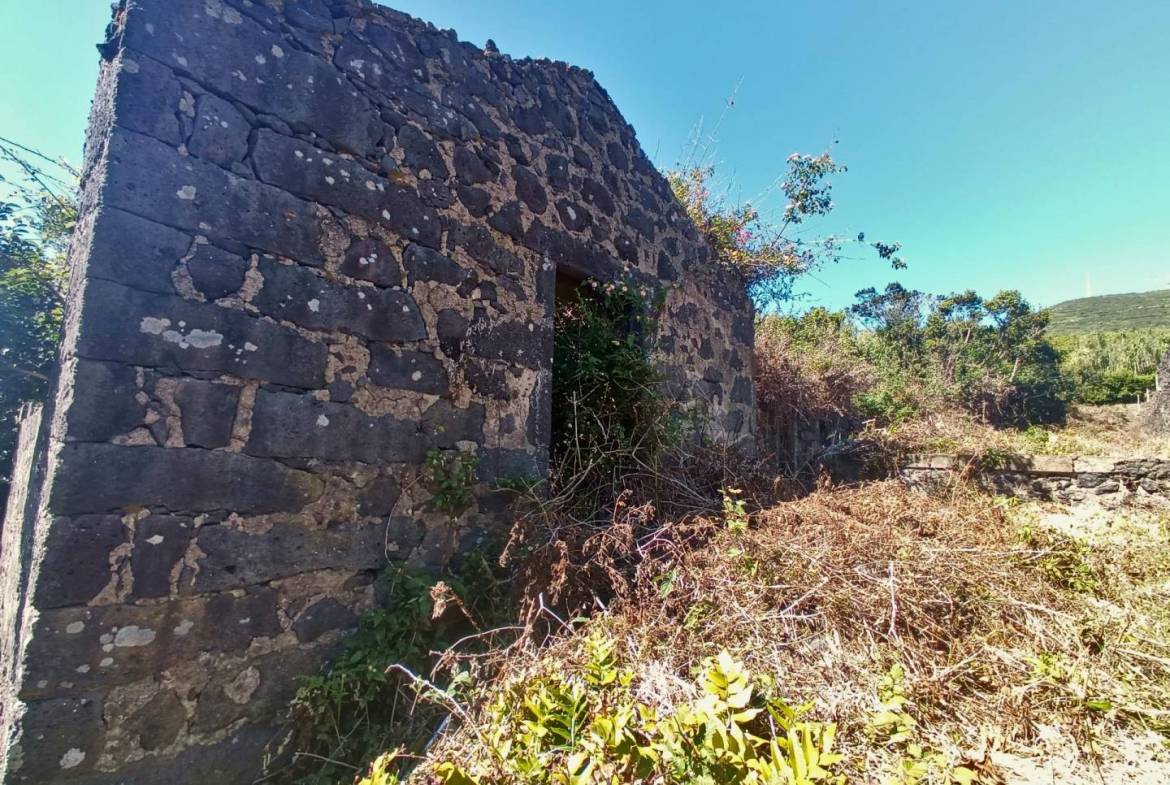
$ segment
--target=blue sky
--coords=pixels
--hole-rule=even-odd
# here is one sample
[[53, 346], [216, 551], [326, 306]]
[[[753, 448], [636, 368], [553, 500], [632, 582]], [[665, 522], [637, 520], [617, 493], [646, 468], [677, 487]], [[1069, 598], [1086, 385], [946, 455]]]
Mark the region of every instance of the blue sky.
[[[696, 127], [710, 127], [723, 114], [712, 159], [735, 195], [750, 199], [766, 193], [792, 151], [817, 152], [837, 138], [834, 154], [850, 171], [834, 180], [837, 213], [809, 228], [809, 235], [865, 231], [870, 238], [901, 241], [911, 269], [896, 273], [867, 257], [826, 270], [802, 284], [810, 303], [841, 306], [860, 288], [897, 279], [925, 291], [1018, 289], [1041, 306], [1085, 294], [1087, 276], [1095, 294], [1170, 287], [1170, 6], [1165, 0], [1058, 0], [951, 2], [932, 0], [756, 0], [715, 4], [690, 0], [597, 0], [586, 4], [533, 0], [397, 0], [394, 7], [458, 31], [461, 38], [481, 45], [490, 36], [509, 54], [553, 57], [592, 69], [616, 101], [659, 168], [669, 168], [685, 156]], [[96, 49], [109, 14], [109, 0], [44, 0], [25, 4], [0, 27], [0, 134], [78, 160], [97, 69]], [[774, 195], [760, 205], [765, 213], [781, 204]], [[733, 90], [736, 105], [723, 112]]]

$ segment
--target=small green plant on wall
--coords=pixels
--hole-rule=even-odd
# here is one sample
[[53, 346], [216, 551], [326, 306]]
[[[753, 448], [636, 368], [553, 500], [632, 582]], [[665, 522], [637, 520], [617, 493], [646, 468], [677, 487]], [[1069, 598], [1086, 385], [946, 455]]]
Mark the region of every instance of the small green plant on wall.
[[432, 501], [435, 509], [457, 517], [467, 510], [474, 502], [473, 488], [475, 483], [475, 472], [480, 458], [473, 453], [458, 451], [430, 450], [427, 454], [424, 466], [426, 477], [433, 495]]

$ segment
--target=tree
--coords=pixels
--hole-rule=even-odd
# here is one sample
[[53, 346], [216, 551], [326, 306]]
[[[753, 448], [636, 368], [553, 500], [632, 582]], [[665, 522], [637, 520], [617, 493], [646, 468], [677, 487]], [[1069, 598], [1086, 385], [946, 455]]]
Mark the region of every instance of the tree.
[[[10, 189], [0, 204], [0, 478], [0, 501], [6, 498], [12, 457], [16, 439], [16, 417], [23, 403], [43, 400], [49, 389], [62, 327], [66, 252], [77, 213], [71, 184], [35, 165], [27, 155], [41, 155], [0, 138], [0, 158], [16, 165], [26, 178], [23, 184], [0, 178]], [[77, 175], [73, 170], [62, 166], [67, 177]]]
[[[729, 201], [726, 188], [720, 195], [714, 192], [715, 169], [711, 166], [690, 166], [666, 173], [673, 192], [695, 224], [708, 239], [720, 262], [738, 270], [743, 276], [748, 293], [761, 312], [774, 312], [780, 304], [792, 298], [794, 282], [800, 277], [842, 259], [846, 245], [865, 244], [864, 232], [852, 239], [830, 235], [812, 239], [794, 236], [794, 230], [809, 219], [830, 214], [833, 210], [831, 175], [847, 172], [847, 168], [834, 160], [830, 152], [826, 151], [818, 155], [794, 154], [788, 157], [785, 175], [779, 182], [779, 189], [787, 200], [781, 217], [777, 223], [767, 222], [751, 203], [735, 204]], [[906, 267], [899, 254], [901, 244], [874, 242], [867, 244], [896, 269]]]

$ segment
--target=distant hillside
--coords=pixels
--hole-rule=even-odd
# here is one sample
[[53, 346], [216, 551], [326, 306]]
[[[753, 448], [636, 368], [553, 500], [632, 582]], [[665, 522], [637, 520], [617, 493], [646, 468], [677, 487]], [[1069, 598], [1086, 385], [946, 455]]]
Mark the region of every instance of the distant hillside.
[[1048, 310], [1051, 316], [1050, 333], [1054, 335], [1154, 328], [1170, 328], [1170, 289], [1146, 292], [1097, 296], [1070, 300], [1051, 306]]

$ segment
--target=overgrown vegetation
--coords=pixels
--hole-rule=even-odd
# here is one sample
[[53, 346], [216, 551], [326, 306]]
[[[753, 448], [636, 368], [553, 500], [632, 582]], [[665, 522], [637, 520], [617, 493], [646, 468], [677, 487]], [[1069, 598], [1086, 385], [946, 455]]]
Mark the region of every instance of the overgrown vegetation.
[[[1117, 531], [1073, 535], [1051, 527], [1042, 508], [988, 498], [959, 486], [931, 496], [888, 482], [851, 489], [833, 488], [750, 515], [745, 526], [731, 525], [742, 509], [661, 526], [641, 539], [642, 554], [624, 590], [590, 621], [557, 620], [551, 641], [527, 640], [495, 653], [499, 676], [460, 694], [419, 683], [421, 695], [459, 720], [457, 726], [437, 740], [409, 781], [491, 785], [514, 783], [809, 783], [833, 782], [1000, 783], [1015, 754], [1032, 748], [1044, 726], [1108, 761], [1112, 745], [1137, 733], [1170, 733], [1170, 661], [1165, 655], [1170, 559], [1164, 510], [1133, 511]], [[392, 783], [414, 768], [408, 757], [393, 754], [380, 759], [363, 783]]]
[[[73, 192], [77, 172], [66, 164], [46, 158], [36, 151], [0, 138], [0, 161], [12, 164], [24, 176], [16, 182], [0, 176], [6, 192], [0, 196], [0, 505], [7, 496], [12, 456], [16, 438], [16, 418], [22, 403], [42, 401], [47, 393], [62, 328], [64, 291], [66, 277], [65, 256], [77, 213]], [[36, 161], [52, 167], [52, 173]]]
[[[410, 572], [396, 567], [389, 568], [377, 579], [376, 605], [362, 616], [358, 631], [347, 639], [325, 673], [303, 678], [294, 703], [295, 726], [299, 729], [291, 774], [299, 785], [329, 785], [350, 780], [385, 749], [422, 751], [444, 716], [442, 710], [426, 704], [419, 706], [410, 673], [430, 671], [435, 655], [462, 638], [495, 624], [508, 615], [507, 588], [497, 568], [482, 556], [471, 555], [439, 581], [436, 576]], [[468, 681], [467, 669], [446, 672], [436, 677], [445, 689], [456, 691]], [[490, 643], [490, 636], [480, 639], [483, 645]]]
[[800, 277], [842, 260], [847, 248], [866, 246], [895, 269], [905, 268], [900, 244], [867, 241], [863, 232], [849, 238], [830, 235], [813, 238], [800, 235], [797, 228], [809, 220], [828, 215], [834, 210], [831, 176], [848, 171], [826, 151], [818, 155], [793, 153], [787, 160], [787, 169], [776, 185], [785, 202], [779, 220], [769, 220], [751, 203], [738, 203], [730, 197], [730, 185], [717, 186], [714, 167], [706, 164], [688, 164], [666, 174], [672, 190], [696, 226], [708, 239], [718, 261], [738, 271], [758, 309], [763, 312], [772, 312], [792, 297], [794, 283]]

